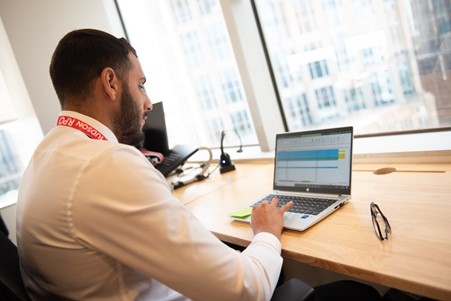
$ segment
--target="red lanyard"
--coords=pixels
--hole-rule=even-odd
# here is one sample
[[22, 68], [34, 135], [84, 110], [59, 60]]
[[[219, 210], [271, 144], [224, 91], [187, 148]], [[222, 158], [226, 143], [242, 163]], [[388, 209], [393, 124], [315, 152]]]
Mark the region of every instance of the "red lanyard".
[[105, 140], [107, 140], [107, 138], [97, 130], [85, 122], [73, 117], [62, 115], [58, 117], [57, 121], [57, 125], [60, 126], [65, 126], [74, 128], [82, 132], [92, 139]]

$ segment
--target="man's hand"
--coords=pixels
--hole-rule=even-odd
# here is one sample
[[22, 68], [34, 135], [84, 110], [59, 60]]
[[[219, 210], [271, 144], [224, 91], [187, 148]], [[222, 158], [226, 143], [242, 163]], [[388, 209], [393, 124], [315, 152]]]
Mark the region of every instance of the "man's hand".
[[289, 202], [278, 209], [279, 199], [277, 198], [273, 198], [271, 204], [266, 200], [262, 203], [252, 208], [251, 224], [254, 234], [262, 232], [268, 232], [274, 235], [279, 239], [282, 231], [284, 222], [283, 217], [284, 213], [292, 207], [293, 203]]

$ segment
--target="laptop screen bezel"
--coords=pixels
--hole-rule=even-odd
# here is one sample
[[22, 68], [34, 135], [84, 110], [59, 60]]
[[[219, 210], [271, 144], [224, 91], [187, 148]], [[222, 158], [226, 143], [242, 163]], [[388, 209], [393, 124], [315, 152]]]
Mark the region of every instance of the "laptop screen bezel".
[[[353, 126], [346, 126], [348, 127], [331, 128], [314, 130], [283, 133], [281, 133], [276, 135], [275, 144], [274, 168], [273, 175], [273, 189], [279, 191], [286, 191], [304, 193], [333, 194], [334, 195], [351, 195], [352, 173], [352, 165], [353, 143]], [[349, 181], [349, 186], [331, 187], [305, 187], [287, 186], [277, 185], [276, 178], [276, 165], [278, 149], [278, 139], [283, 138], [298, 137], [310, 135], [321, 134], [320, 133], [325, 135], [335, 133], [337, 134], [342, 133], [351, 133], [350, 152], [350, 165], [348, 177]]]

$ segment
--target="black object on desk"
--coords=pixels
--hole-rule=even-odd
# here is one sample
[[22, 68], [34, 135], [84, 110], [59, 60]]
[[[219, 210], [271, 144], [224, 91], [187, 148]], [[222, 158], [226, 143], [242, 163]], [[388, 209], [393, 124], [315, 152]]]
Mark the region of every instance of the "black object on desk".
[[164, 160], [160, 163], [155, 165], [155, 168], [161, 172], [166, 177], [179, 166], [184, 164], [186, 160], [198, 151], [198, 148], [192, 145], [184, 144], [179, 144], [170, 149], [169, 147], [163, 102], [159, 102], [153, 104], [153, 109], [147, 115], [147, 119], [143, 129], [145, 136], [142, 148], [151, 151], [160, 153], [164, 156]]

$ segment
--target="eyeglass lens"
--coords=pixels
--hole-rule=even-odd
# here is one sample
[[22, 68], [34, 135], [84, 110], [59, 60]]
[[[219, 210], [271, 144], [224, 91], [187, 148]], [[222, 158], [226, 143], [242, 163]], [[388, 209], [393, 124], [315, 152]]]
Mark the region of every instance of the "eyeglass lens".
[[[374, 230], [377, 237], [381, 240], [389, 239], [388, 238], [388, 236], [391, 232], [391, 228], [387, 218], [385, 216], [380, 209], [378, 205], [373, 202], [372, 202], [370, 206], [372, 221]], [[382, 232], [381, 227], [381, 222], [383, 222], [384, 226], [384, 232]]]

